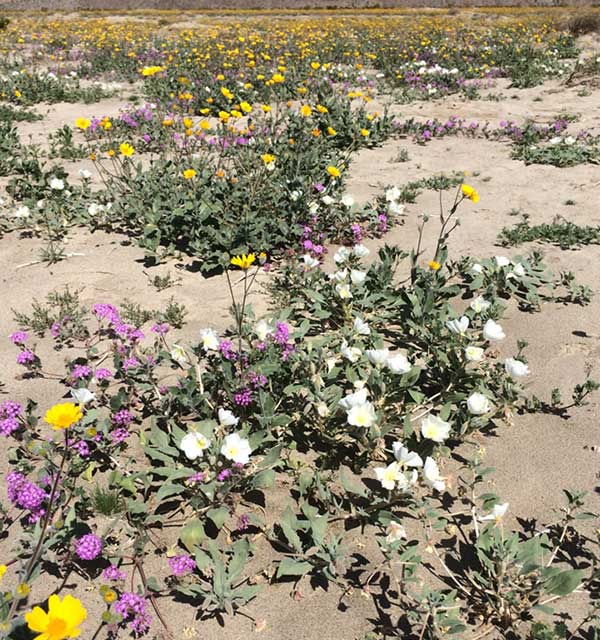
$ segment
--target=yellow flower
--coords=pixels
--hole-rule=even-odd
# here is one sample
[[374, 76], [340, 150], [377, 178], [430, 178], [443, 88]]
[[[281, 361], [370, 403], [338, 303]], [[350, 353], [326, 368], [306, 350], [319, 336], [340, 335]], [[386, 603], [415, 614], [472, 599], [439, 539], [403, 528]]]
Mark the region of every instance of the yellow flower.
[[107, 155], [110, 157], [114, 157], [115, 155], [115, 150], [111, 149], [110, 148], [107, 152]]
[[243, 254], [238, 256], [234, 256], [230, 261], [231, 264], [238, 267], [243, 270], [248, 270], [252, 265], [255, 261], [256, 257], [253, 253], [247, 254], [249, 255]]
[[133, 155], [134, 151], [134, 149], [132, 145], [126, 142], [120, 144], [119, 149], [122, 155], [126, 157], [129, 157]]
[[436, 271], [440, 269], [441, 268], [441, 264], [438, 262], [434, 260], [430, 260], [428, 263], [429, 268], [434, 271]]
[[314, 70], [318, 70], [320, 67], [320, 63], [315, 61], [311, 63], [311, 68]]
[[368, 129], [363, 128], [360, 132], [363, 137], [367, 137], [370, 135], [370, 131]]
[[337, 135], [337, 131], [332, 127], [330, 125], [327, 129], [327, 131], [328, 135], [333, 136]]
[[274, 162], [276, 158], [273, 154], [262, 154], [261, 158], [266, 166], [267, 165], [270, 164]]
[[104, 130], [108, 130], [112, 128], [112, 123], [108, 117], [104, 117], [100, 123], [102, 127]]
[[24, 598], [28, 596], [30, 592], [30, 587], [27, 583], [23, 582], [24, 583], [20, 583], [17, 587], [16, 592], [19, 597], [20, 598]]
[[187, 180], [193, 179], [197, 174], [197, 173], [194, 169], [190, 168], [183, 171], [183, 177]]
[[75, 124], [76, 128], [77, 128], [84, 131], [88, 129], [91, 123], [90, 119], [85, 118], [81, 117], [76, 119]]
[[266, 113], [270, 112], [272, 108], [271, 107], [270, 105], [261, 105], [261, 108], [264, 113]]
[[231, 101], [234, 97], [233, 93], [228, 89], [226, 87], [222, 87], [221, 90], [222, 95], [227, 99]]
[[317, 111], [320, 113], [325, 114], [323, 113], [328, 113], [328, 109], [324, 106], [319, 104], [316, 107]]
[[115, 601], [117, 597], [117, 595], [115, 591], [111, 589], [107, 589], [103, 594], [103, 598], [105, 602], [110, 604], [111, 603]]
[[249, 113], [252, 111], [252, 107], [251, 106], [248, 102], [242, 101], [240, 104], [240, 106], [241, 110], [245, 113]]
[[7, 566], [5, 564], [1, 564], [3, 565], [0, 565], [0, 580], [2, 579], [5, 574], [7, 570]]
[[272, 81], [275, 83], [283, 83], [285, 79], [284, 76], [279, 73], [275, 73], [272, 77]]
[[54, 430], [66, 429], [70, 427], [81, 419], [83, 416], [80, 406], [70, 402], [66, 402], [55, 405], [48, 410], [44, 416], [44, 420], [53, 427]]
[[152, 76], [162, 71], [163, 71], [163, 67], [159, 66], [148, 66], [143, 68], [141, 72], [144, 77], [147, 77]]
[[461, 191], [463, 196], [468, 199], [475, 203], [479, 202], [479, 195], [477, 191], [472, 187], [463, 183], [461, 186]]
[[328, 166], [327, 168], [327, 172], [331, 177], [336, 178], [340, 176], [340, 171], [334, 166]]
[[312, 108], [308, 105], [303, 105], [300, 110], [301, 115], [305, 117], [309, 117], [312, 113]]
[[34, 607], [31, 611], [25, 614], [25, 620], [30, 630], [37, 633], [34, 640], [64, 640], [77, 637], [81, 634], [79, 627], [87, 617], [87, 612], [80, 600], [70, 595], [66, 595], [62, 601], [58, 595], [52, 594], [48, 601], [48, 613], [38, 606]]
[[14, 94], [16, 98], [20, 98], [22, 97], [22, 93], [18, 90], [16, 90], [15, 89]]

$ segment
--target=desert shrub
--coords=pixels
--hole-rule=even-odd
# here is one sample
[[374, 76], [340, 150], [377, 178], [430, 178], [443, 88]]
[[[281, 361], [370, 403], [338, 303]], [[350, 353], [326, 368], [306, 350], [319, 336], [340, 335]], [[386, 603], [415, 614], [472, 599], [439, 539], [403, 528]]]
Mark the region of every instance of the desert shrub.
[[584, 14], [572, 16], [565, 25], [569, 32], [575, 36], [578, 36], [596, 32], [600, 32], [600, 15], [597, 13], [588, 13]]

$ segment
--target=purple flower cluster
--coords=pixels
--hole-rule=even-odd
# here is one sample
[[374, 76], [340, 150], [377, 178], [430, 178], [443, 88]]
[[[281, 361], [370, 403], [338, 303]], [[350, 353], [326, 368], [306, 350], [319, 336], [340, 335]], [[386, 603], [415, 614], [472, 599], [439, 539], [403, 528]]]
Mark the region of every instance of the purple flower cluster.
[[170, 558], [168, 561], [173, 575], [177, 577], [181, 577], [192, 572], [196, 567], [195, 561], [187, 553]]
[[93, 306], [93, 312], [99, 320], [107, 320], [113, 330], [120, 338], [134, 342], [142, 340], [144, 336], [143, 332], [137, 328], [124, 322], [121, 318], [117, 308], [112, 305], [104, 303], [99, 303]]
[[105, 380], [111, 377], [112, 377], [112, 375], [111, 371], [105, 368], [98, 368], [95, 373], [95, 377], [97, 381], [100, 381]]
[[0, 403], [0, 435], [7, 437], [11, 435], [19, 428], [19, 417], [22, 412], [22, 405], [16, 401], [6, 400]]
[[226, 360], [236, 360], [237, 356], [234, 349], [233, 343], [230, 340], [222, 339], [219, 344], [218, 347], [221, 354]]
[[112, 422], [117, 425], [124, 427], [129, 426], [133, 420], [133, 416], [129, 410], [125, 409], [121, 409], [115, 413], [112, 417]]
[[23, 331], [16, 331], [10, 335], [9, 338], [13, 344], [19, 345], [23, 345], [27, 340], [29, 336], [27, 332]]
[[128, 621], [130, 629], [137, 634], [144, 634], [149, 630], [152, 620], [152, 618], [148, 611], [148, 605], [147, 601], [144, 597], [134, 593], [128, 592], [124, 592], [114, 605], [114, 611], [123, 617], [123, 620]]
[[102, 578], [107, 581], [115, 582], [124, 581], [126, 578], [126, 574], [115, 565], [111, 565], [106, 567], [102, 573]]
[[79, 538], [75, 542], [75, 552], [78, 557], [83, 560], [90, 561], [96, 559], [102, 552], [103, 546], [103, 542], [101, 538], [91, 533], [90, 534], [86, 534]]
[[234, 403], [239, 406], [247, 406], [251, 404], [252, 400], [252, 392], [249, 388], [245, 388], [240, 390], [234, 394]]
[[282, 355], [281, 353], [282, 360], [286, 361], [289, 357], [290, 353], [294, 351], [294, 346], [290, 339], [290, 326], [283, 322], [277, 322], [276, 326], [276, 330], [273, 335], [273, 339], [282, 349]]
[[16, 362], [20, 365], [27, 366], [32, 364], [36, 362], [37, 358], [34, 352], [28, 349], [24, 349], [18, 354]]
[[28, 480], [24, 475], [19, 472], [13, 471], [6, 476], [8, 500], [14, 505], [22, 509], [26, 509], [31, 512], [29, 519], [30, 523], [36, 522], [46, 513], [43, 504], [47, 497], [46, 491]]
[[72, 373], [72, 377], [76, 380], [82, 379], [86, 379], [90, 377], [92, 373], [92, 369], [87, 365], [76, 365], [73, 369]]

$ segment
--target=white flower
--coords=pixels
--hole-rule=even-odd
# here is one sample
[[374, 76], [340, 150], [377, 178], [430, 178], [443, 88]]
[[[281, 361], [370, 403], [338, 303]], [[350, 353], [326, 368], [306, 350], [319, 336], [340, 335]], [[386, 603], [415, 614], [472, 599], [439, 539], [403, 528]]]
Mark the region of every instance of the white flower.
[[15, 210], [14, 214], [13, 214], [15, 218], [19, 219], [26, 218], [30, 216], [30, 211], [29, 207], [25, 205], [21, 205]]
[[313, 214], [317, 213], [319, 206], [318, 202], [314, 201], [309, 204], [309, 211], [312, 215]]
[[362, 388], [355, 392], [347, 395], [338, 402], [339, 406], [343, 408], [344, 410], [349, 411], [352, 407], [363, 404], [367, 402], [368, 390], [366, 387], [362, 387]]
[[510, 259], [504, 256], [495, 256], [495, 261], [498, 267], [505, 267], [510, 265]]
[[367, 322], [366, 322], [359, 317], [356, 317], [353, 324], [353, 332], [360, 335], [370, 335], [371, 330]]
[[353, 297], [348, 284], [346, 283], [338, 283], [335, 288], [338, 294], [341, 299], [349, 299]]
[[249, 441], [238, 434], [234, 433], [225, 437], [221, 450], [221, 454], [227, 459], [239, 464], [244, 464], [248, 463], [251, 450]]
[[341, 199], [340, 201], [345, 207], [350, 208], [354, 205], [355, 202], [353, 197], [349, 194], [345, 194]]
[[363, 258], [369, 255], [370, 251], [365, 245], [361, 244], [357, 244], [353, 247], [352, 251], [356, 257], [361, 258]]
[[90, 179], [92, 175], [92, 174], [89, 170], [85, 169], [80, 169], [79, 172], [80, 177], [84, 179]]
[[230, 410], [222, 409], [224, 408], [218, 408], [218, 419], [219, 423], [222, 427], [226, 427], [233, 426], [237, 425], [240, 419], [234, 415]]
[[392, 445], [395, 458], [400, 464], [414, 468], [423, 466], [423, 462], [420, 456], [415, 452], [409, 451], [401, 442], [397, 441]]
[[404, 374], [409, 372], [412, 368], [412, 366], [406, 357], [406, 356], [400, 353], [393, 353], [388, 356], [387, 362], [387, 366], [390, 371], [395, 374]]
[[479, 517], [479, 521], [493, 521], [497, 524], [501, 522], [508, 509], [509, 503], [502, 504], [498, 504], [494, 505], [492, 512], [488, 515]]
[[505, 339], [505, 334], [501, 326], [491, 319], [488, 319], [485, 324], [483, 328], [483, 336], [486, 340], [493, 341], [497, 341]]
[[385, 197], [387, 202], [393, 202], [397, 201], [401, 194], [401, 193], [400, 189], [396, 186], [390, 187], [392, 188], [387, 189], [385, 193]]
[[469, 318], [466, 316], [462, 316], [461, 318], [448, 321], [446, 323], [447, 328], [452, 332], [460, 335], [464, 335], [469, 326]]
[[193, 431], [183, 436], [180, 447], [190, 461], [203, 456], [203, 453], [211, 444], [210, 440], [198, 432]]
[[181, 365], [185, 364], [187, 362], [187, 358], [185, 350], [182, 346], [174, 343], [170, 353], [171, 358], [176, 362]]
[[549, 140], [549, 144], [552, 145], [556, 145], [561, 143], [562, 142], [562, 138], [559, 136], [555, 136]]
[[489, 400], [486, 396], [482, 394], [477, 392], [473, 392], [467, 399], [467, 407], [470, 414], [475, 415], [482, 415], [489, 412], [491, 408], [491, 404]]
[[265, 341], [268, 336], [274, 333], [275, 329], [272, 324], [272, 322], [264, 319], [260, 319], [256, 324], [254, 328], [254, 331], [258, 338], [261, 342]]
[[530, 373], [529, 369], [527, 365], [521, 361], [513, 358], [509, 358], [505, 360], [505, 370], [507, 374], [514, 378], [522, 377], [526, 376]]
[[516, 276], [521, 277], [525, 276], [525, 271], [524, 266], [520, 263], [516, 263], [513, 268], [513, 269], [512, 273]]
[[94, 217], [103, 212], [104, 210], [104, 206], [97, 203], [90, 203], [87, 210], [89, 215], [93, 217]]
[[471, 271], [477, 274], [481, 274], [482, 273], [484, 269], [482, 265], [478, 263], [474, 263], [471, 267]]
[[465, 348], [465, 356], [468, 362], [479, 362], [483, 358], [484, 354], [484, 350], [485, 349], [471, 345]]
[[403, 214], [405, 209], [405, 205], [396, 202], [392, 202], [388, 204], [388, 212], [395, 215], [401, 215]]
[[485, 300], [482, 296], [479, 296], [473, 300], [470, 304], [470, 308], [478, 314], [487, 310], [491, 306], [490, 302]]
[[309, 254], [304, 254], [302, 257], [303, 261], [305, 265], [308, 269], [312, 269], [319, 266], [320, 263], [318, 259], [315, 258]]
[[428, 415], [421, 421], [421, 434], [423, 437], [439, 443], [443, 442], [448, 436], [452, 427], [449, 423], [442, 420], [438, 416]]
[[339, 264], [344, 262], [350, 257], [351, 253], [350, 249], [346, 247], [340, 247], [334, 255], [334, 261]]
[[348, 360], [353, 363], [357, 361], [361, 357], [362, 353], [360, 349], [356, 347], [351, 347], [344, 341], [341, 346], [340, 351], [343, 357], [344, 357]]
[[334, 200], [331, 196], [327, 195], [326, 195], [322, 197], [321, 200], [326, 206], [330, 206], [334, 201]]
[[58, 178], [54, 178], [50, 181], [49, 185], [52, 190], [62, 191], [65, 187], [64, 181]]
[[96, 397], [95, 393], [92, 392], [85, 388], [80, 388], [78, 389], [71, 389], [71, 396], [77, 403], [81, 405], [85, 405], [94, 400]]
[[389, 355], [389, 349], [370, 349], [365, 351], [366, 354], [370, 362], [375, 365], [382, 365], [386, 363], [388, 359]]
[[394, 521], [390, 521], [386, 530], [387, 535], [385, 539], [388, 544], [396, 542], [402, 539], [407, 539], [407, 534], [405, 528], [400, 524]]
[[332, 274], [329, 274], [329, 279], [338, 282], [343, 282], [346, 280], [348, 273], [347, 269], [342, 269], [344, 270], [339, 270]]
[[385, 467], [376, 467], [374, 470], [377, 478], [381, 483], [382, 487], [390, 491], [394, 490], [397, 487], [401, 489], [407, 488], [408, 484], [407, 480], [400, 466], [396, 461]]
[[351, 408], [347, 413], [347, 422], [351, 425], [359, 427], [370, 427], [376, 422], [376, 415], [374, 407], [372, 403], [367, 401], [361, 404], [357, 404], [351, 407]]
[[219, 341], [218, 335], [214, 329], [210, 328], [206, 328], [200, 331], [200, 338], [204, 351], [213, 351], [218, 349]]
[[440, 492], [445, 490], [445, 484], [444, 479], [440, 475], [439, 468], [436, 462], [431, 457], [427, 457], [424, 464], [423, 470], [424, 480], [427, 485]]
[[366, 272], [360, 270], [352, 269], [350, 272], [350, 279], [353, 284], [358, 285], [362, 284], [366, 278]]
[[575, 144], [576, 143], [576, 139], [572, 136], [567, 136], [564, 140], [564, 144], [570, 146]]

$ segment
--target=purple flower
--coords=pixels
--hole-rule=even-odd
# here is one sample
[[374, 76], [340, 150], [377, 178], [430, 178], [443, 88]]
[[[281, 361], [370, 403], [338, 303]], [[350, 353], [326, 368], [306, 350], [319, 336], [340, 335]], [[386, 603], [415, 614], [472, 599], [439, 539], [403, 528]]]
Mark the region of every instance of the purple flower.
[[77, 379], [88, 378], [90, 377], [92, 372], [91, 368], [87, 365], [76, 365], [72, 372], [72, 377], [77, 380]]
[[16, 331], [9, 336], [9, 339], [14, 343], [12, 344], [20, 345], [24, 344], [28, 339], [28, 333], [24, 331]]
[[149, 630], [152, 620], [151, 616], [147, 610], [147, 600], [142, 596], [129, 592], [124, 592], [119, 599], [114, 605], [114, 611], [123, 617], [123, 620], [129, 621], [129, 626], [131, 630], [138, 634], [144, 634]]
[[239, 532], [243, 532], [244, 531], [248, 528], [249, 524], [249, 517], [247, 514], [243, 514], [238, 518], [237, 529], [235, 529]]
[[232, 471], [229, 469], [222, 469], [217, 475], [217, 480], [221, 482], [232, 476]]
[[31, 350], [25, 349], [19, 353], [16, 360], [17, 364], [26, 366], [35, 362], [37, 358], [35, 354]]
[[246, 388], [239, 391], [234, 394], [234, 403], [239, 406], [247, 406], [251, 404], [252, 400], [252, 393], [250, 389]]
[[196, 563], [190, 556], [186, 554], [182, 554], [169, 559], [168, 561], [173, 575], [177, 577], [181, 577], [187, 574], [192, 572], [196, 567]]
[[111, 371], [105, 368], [98, 368], [95, 373], [95, 378], [99, 381], [107, 379], [111, 377], [112, 377], [112, 375]]
[[102, 573], [102, 577], [104, 580], [116, 582], [119, 581], [123, 581], [127, 578], [125, 572], [121, 571], [117, 565], [111, 565], [106, 567]]
[[111, 432], [110, 437], [113, 444], [117, 445], [125, 441], [130, 435], [129, 431], [124, 427], [119, 427]]
[[130, 369], [136, 368], [140, 366], [140, 362], [134, 357], [130, 357], [123, 360], [123, 369], [127, 370]]
[[75, 552], [78, 557], [83, 560], [90, 561], [95, 559], [102, 553], [103, 545], [102, 539], [95, 535], [90, 533], [91, 534], [86, 534], [79, 538], [75, 542]]
[[35, 522], [44, 515], [45, 510], [42, 506], [47, 497], [47, 493], [35, 484], [29, 481], [24, 475], [19, 472], [10, 472], [6, 477], [8, 498], [11, 503], [22, 509], [28, 509], [31, 513], [29, 519], [31, 523]]
[[158, 323], [154, 325], [153, 325], [151, 329], [151, 331], [158, 334], [159, 335], [165, 335], [169, 330], [169, 325], [166, 323]]
[[129, 410], [125, 409], [121, 409], [115, 413], [112, 417], [112, 422], [120, 426], [128, 426], [133, 420], [133, 416]]

